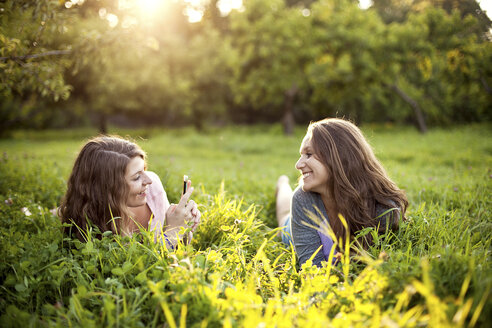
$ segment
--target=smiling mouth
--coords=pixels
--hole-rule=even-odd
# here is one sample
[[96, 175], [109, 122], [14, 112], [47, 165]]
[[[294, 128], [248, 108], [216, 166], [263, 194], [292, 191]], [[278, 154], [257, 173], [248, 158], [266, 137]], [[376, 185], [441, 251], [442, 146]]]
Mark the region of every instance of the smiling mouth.
[[303, 178], [306, 178], [310, 176], [311, 174], [311, 172], [304, 172], [303, 174], [302, 172]]

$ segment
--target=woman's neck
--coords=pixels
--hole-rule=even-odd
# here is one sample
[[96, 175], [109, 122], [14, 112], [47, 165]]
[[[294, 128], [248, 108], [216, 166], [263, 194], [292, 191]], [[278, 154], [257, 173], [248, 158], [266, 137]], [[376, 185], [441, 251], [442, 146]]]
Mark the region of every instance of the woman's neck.
[[338, 216], [339, 211], [334, 197], [333, 192], [330, 188], [326, 188], [326, 192], [320, 193], [322, 201], [325, 207], [327, 213], [330, 218], [334, 218]]
[[132, 215], [130, 224], [134, 229], [131, 230], [138, 230], [138, 225], [141, 225], [144, 229], [148, 229], [148, 224], [152, 213], [148, 205], [144, 203], [144, 205], [136, 207], [129, 207], [129, 209]]

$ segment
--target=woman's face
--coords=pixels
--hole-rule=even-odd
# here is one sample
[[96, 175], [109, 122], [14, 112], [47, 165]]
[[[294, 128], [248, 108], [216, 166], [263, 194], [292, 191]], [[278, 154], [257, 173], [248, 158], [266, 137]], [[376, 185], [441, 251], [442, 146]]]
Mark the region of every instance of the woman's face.
[[129, 188], [129, 192], [127, 202], [127, 207], [136, 207], [141, 206], [146, 204], [147, 186], [153, 182], [150, 179], [146, 174], [144, 170], [145, 168], [145, 162], [141, 157], [137, 156], [132, 158], [126, 167], [125, 178]]
[[302, 182], [303, 180], [302, 189], [305, 191], [316, 192], [324, 195], [328, 190], [328, 183], [330, 175], [327, 169], [314, 153], [314, 150], [312, 146], [310, 135], [306, 135], [303, 140], [300, 150], [300, 157], [296, 164], [296, 169], [302, 172]]

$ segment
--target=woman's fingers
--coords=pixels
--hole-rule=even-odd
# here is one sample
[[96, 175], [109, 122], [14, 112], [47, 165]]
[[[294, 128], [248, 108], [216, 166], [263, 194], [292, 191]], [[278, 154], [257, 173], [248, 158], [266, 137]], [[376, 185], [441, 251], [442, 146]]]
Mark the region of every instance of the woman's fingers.
[[180, 208], [179, 205], [173, 204], [172, 203], [166, 212], [166, 222], [168, 226], [175, 228], [175, 227], [186, 226], [186, 222], [190, 220], [191, 218], [191, 214], [187, 215], [187, 213], [185, 209], [184, 208]]
[[193, 224], [191, 230], [193, 232], [195, 231], [200, 223], [201, 219], [201, 213], [197, 210], [198, 213], [195, 216], [194, 214], [193, 220]]
[[191, 187], [189, 188], [188, 188], [187, 192], [182, 196], [178, 205], [179, 208], [185, 208], [194, 189], [195, 188]]
[[173, 213], [176, 209], [177, 205], [173, 203], [172, 203], [168, 209], [169, 213]]
[[191, 200], [189, 200], [184, 209], [190, 213], [191, 213], [192, 218], [192, 222], [199, 222], [199, 221], [201, 214], [195, 201]]
[[[186, 185], [186, 190], [188, 191], [190, 189], [192, 181], [191, 183], [191, 180], [187, 180]], [[183, 192], [182, 195], [183, 197]]]
[[192, 223], [191, 226], [191, 231], [194, 232], [198, 226], [200, 222], [201, 214], [196, 203], [192, 200], [190, 200], [187, 205], [185, 209], [189, 209], [192, 216], [191, 220], [189, 221]]
[[183, 194], [178, 204], [171, 204], [166, 214], [167, 218], [168, 225], [174, 227], [184, 227], [186, 228], [191, 226], [192, 231], [195, 231], [200, 221], [201, 214], [195, 201], [190, 199], [192, 192], [193, 194], [194, 188], [190, 186], [192, 181], [188, 180], [187, 185], [187, 192]]
[[193, 215], [193, 220], [195, 223], [199, 223], [201, 220], [201, 213], [197, 208], [196, 210], [196, 214]]
[[186, 209], [190, 211], [193, 216], [196, 214], [197, 209], [197, 205], [193, 200], [189, 200], [187, 204], [186, 205]]

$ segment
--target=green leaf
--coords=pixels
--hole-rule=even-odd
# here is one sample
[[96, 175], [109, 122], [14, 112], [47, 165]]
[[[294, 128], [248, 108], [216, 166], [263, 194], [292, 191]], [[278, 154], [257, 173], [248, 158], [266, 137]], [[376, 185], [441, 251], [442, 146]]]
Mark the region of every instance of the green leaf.
[[81, 285], [77, 286], [77, 292], [79, 295], [80, 296], [84, 297], [87, 293], [87, 288], [85, 286]]
[[132, 267], [133, 266], [132, 263], [128, 262], [125, 262], [122, 267], [123, 272], [125, 272], [125, 273], [129, 271]]
[[143, 271], [139, 273], [135, 278], [139, 283], [144, 284], [147, 280], [147, 278], [146, 271]]
[[24, 292], [27, 288], [24, 284], [16, 284], [15, 287], [16, 291], [20, 292]]
[[124, 271], [121, 268], [117, 267], [115, 269], [114, 267], [111, 271], [113, 274], [119, 276], [124, 275]]

